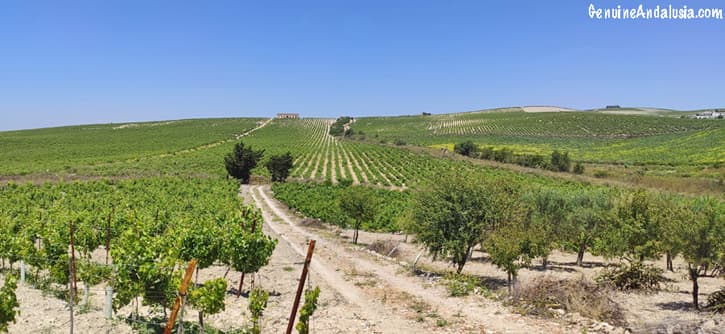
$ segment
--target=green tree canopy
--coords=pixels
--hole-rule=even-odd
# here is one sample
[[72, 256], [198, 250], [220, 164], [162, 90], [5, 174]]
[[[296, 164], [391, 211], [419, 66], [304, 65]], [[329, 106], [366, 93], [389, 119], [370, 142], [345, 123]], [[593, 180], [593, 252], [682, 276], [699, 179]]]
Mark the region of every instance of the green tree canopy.
[[226, 169], [229, 175], [239, 180], [245, 184], [249, 183], [251, 172], [257, 165], [258, 161], [264, 156], [264, 150], [254, 151], [251, 146], [245, 146], [243, 142], [241, 142], [235, 145], [234, 150], [227, 155], [224, 160]]
[[454, 145], [454, 151], [459, 154], [466, 156], [470, 156], [478, 150], [477, 146], [470, 140], [463, 142]]
[[363, 222], [372, 222], [376, 215], [379, 207], [377, 199], [372, 189], [361, 186], [346, 187], [340, 196], [339, 203], [340, 208], [353, 222], [354, 228], [353, 243], [357, 244], [359, 228]]
[[293, 158], [290, 152], [280, 155], [275, 155], [270, 157], [266, 164], [266, 167], [271, 174], [272, 182], [285, 182], [286, 178], [289, 176], [289, 172], [293, 166]]
[[413, 218], [416, 223], [413, 230], [418, 241], [422, 242], [433, 255], [451, 256], [451, 260], [457, 267], [457, 272], [461, 272], [473, 247], [484, 240], [487, 232], [494, 230], [510, 218], [517, 210], [513, 209], [518, 203], [518, 185], [501, 181], [479, 180], [466, 172], [451, 172], [419, 188], [414, 197], [413, 204]]
[[699, 310], [698, 297], [699, 291], [698, 280], [699, 272], [701, 268], [717, 264], [722, 258], [722, 251], [725, 250], [725, 209], [723, 205], [717, 201], [711, 198], [702, 198], [695, 201], [692, 205], [692, 209], [690, 217], [686, 221], [682, 221], [679, 225], [679, 235], [680, 235], [682, 255], [688, 263], [688, 268], [689, 276], [693, 284], [692, 294], [694, 307]]

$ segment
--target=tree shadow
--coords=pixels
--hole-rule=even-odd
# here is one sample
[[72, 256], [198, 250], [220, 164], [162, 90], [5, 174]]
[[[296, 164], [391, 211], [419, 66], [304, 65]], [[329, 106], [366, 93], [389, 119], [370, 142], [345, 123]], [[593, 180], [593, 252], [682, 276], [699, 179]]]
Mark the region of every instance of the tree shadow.
[[480, 286], [484, 287], [487, 289], [492, 291], [500, 289], [508, 286], [508, 281], [505, 279], [497, 278], [493, 277], [477, 276], [479, 280]]
[[577, 265], [576, 262], [567, 262], [549, 261], [549, 265], [553, 265], [571, 267], [587, 268], [591, 269], [592, 268], [604, 268], [612, 266], [612, 264], [608, 264], [603, 262], [595, 261], [583, 261], [582, 265], [580, 266]]
[[551, 261], [545, 268], [542, 264], [536, 265], [532, 265], [527, 267], [527, 269], [535, 271], [544, 272], [565, 272], [569, 273], [578, 271], [577, 270], [577, 269], [567, 266], [554, 265], [552, 265]]
[[[123, 320], [136, 331], [134, 332], [142, 333], [163, 334], [168, 320], [159, 316], [139, 316], [134, 319], [131, 314]], [[197, 322], [183, 321], [184, 329], [184, 333], [195, 334], [200, 333], [200, 328]], [[205, 324], [205, 333], [210, 334], [218, 334], [233, 333], [240, 332], [237, 330], [231, 330], [226, 332]], [[174, 325], [178, 331], [178, 320]]]
[[440, 278], [444, 276], [444, 274], [439, 272], [431, 271], [424, 270], [418, 267], [417, 267], [413, 269], [413, 273], [415, 276], [427, 278]]
[[[226, 291], [227, 295], [232, 295], [236, 297], [238, 293], [239, 290], [236, 288], [231, 288]], [[270, 297], [276, 297], [281, 296], [281, 293], [275, 290], [270, 291], [266, 290], [263, 290], [268, 293]], [[250, 290], [245, 290], [243, 289], [240, 295], [240, 297], [249, 298]]]
[[656, 306], [664, 310], [679, 311], [693, 311], [695, 310], [693, 306], [692, 302], [677, 301], [675, 302], [657, 303]]

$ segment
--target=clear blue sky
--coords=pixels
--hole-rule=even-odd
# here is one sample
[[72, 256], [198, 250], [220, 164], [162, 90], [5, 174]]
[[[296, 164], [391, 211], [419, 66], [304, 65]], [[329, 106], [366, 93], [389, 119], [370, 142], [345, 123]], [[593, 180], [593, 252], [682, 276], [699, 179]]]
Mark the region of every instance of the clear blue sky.
[[[277, 112], [299, 112], [304, 116], [387, 115], [452, 112], [515, 105], [555, 105], [586, 109], [611, 104], [689, 109], [725, 106], [725, 21], [598, 21], [588, 18], [589, 1], [399, 1], [395, 0], [279, 1], [62, 1], [9, 0], [0, 2], [0, 130], [75, 124], [209, 117], [270, 116]], [[645, 5], [687, 5], [691, 7], [725, 7], [725, 1], [682, 1], [662, 2], [642, 0]], [[600, 8], [634, 1], [591, 1]]]

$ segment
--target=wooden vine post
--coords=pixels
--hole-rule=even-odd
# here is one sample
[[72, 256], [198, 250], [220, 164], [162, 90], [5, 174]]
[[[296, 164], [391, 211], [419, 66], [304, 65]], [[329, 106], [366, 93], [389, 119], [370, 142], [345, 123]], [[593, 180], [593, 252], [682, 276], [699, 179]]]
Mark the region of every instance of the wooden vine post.
[[309, 242], [307, 255], [304, 264], [300, 280], [298, 286], [295, 298], [293, 304], [286, 332], [286, 334], [291, 334], [293, 329], [297, 311], [299, 306], [301, 295], [303, 291], [307, 276], [309, 267], [315, 246], [316, 240], [310, 240]]
[[185, 297], [190, 281], [197, 263], [197, 259], [192, 259], [189, 263], [179, 291], [179, 295], [176, 299], [174, 304], [166, 326], [163, 334], [170, 334], [172, 329], [183, 298]]

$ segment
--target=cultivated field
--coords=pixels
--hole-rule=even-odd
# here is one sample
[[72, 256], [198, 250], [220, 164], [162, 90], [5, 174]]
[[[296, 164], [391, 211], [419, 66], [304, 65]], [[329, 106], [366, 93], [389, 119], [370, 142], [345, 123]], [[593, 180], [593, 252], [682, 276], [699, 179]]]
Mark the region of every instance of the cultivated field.
[[[725, 260], [725, 244], [717, 231], [724, 231], [725, 123], [656, 115], [616, 115], [591, 112], [524, 112], [519, 108], [430, 116], [357, 118], [348, 137], [328, 134], [334, 119], [305, 118], [297, 121], [260, 118], [181, 120], [0, 132], [0, 240], [3, 260], [0, 287], [10, 274], [19, 275], [22, 260], [27, 280], [17, 290], [21, 313], [9, 328], [11, 333], [67, 333], [71, 323], [68, 292], [76, 280], [78, 289], [73, 323], [77, 332], [160, 332], [191, 257], [199, 260], [200, 269], [192, 281], [189, 302], [182, 317], [187, 332], [198, 332], [199, 309], [210, 333], [240, 333], [256, 321], [249, 306], [260, 302], [253, 287], [269, 292], [269, 301], [258, 323], [263, 334], [285, 331], [309, 239], [317, 241], [306, 291], [316, 286], [322, 288], [310, 333], [625, 333], [625, 332], [723, 332], [723, 314], [692, 309], [691, 263], [679, 253], [685, 248], [670, 233], [668, 221], [690, 216], [694, 224], [709, 219], [714, 229], [706, 237], [716, 243], [713, 252]], [[515, 249], [539, 256], [518, 257], [512, 263], [519, 268], [516, 286], [508, 280], [488, 240], [477, 242], [467, 256], [463, 276], [456, 275], [450, 257], [431, 254], [422, 241], [422, 231], [416, 231], [413, 208], [424, 189], [430, 189], [449, 175], [466, 175], [473, 183], [499, 187], [508, 193], [493, 204], [517, 199], [512, 211], [528, 212], [524, 242]], [[469, 139], [482, 147], [508, 148], [517, 153], [549, 155], [554, 150], [569, 151], [574, 162], [583, 162], [587, 170], [582, 176], [467, 158], [454, 153], [453, 145]], [[593, 282], [604, 271], [629, 262], [632, 254], [647, 254], [644, 263], [665, 269], [665, 253], [676, 255], [659, 289], [644, 292], [619, 291]], [[581, 283], [600, 295], [581, 295], [582, 303], [610, 307], [573, 309], [551, 300], [540, 305], [525, 304], [519, 294], [543, 280]], [[248, 186], [227, 178], [223, 157], [239, 142], [265, 151]], [[376, 213], [360, 224], [360, 244], [351, 243], [354, 218], [342, 208], [339, 201], [351, 192], [367, 188], [377, 202]], [[723, 263], [714, 261], [700, 270], [699, 303], [724, 286]], [[270, 172], [264, 166], [270, 157], [287, 152], [294, 157], [287, 184], [269, 184]], [[549, 220], [543, 194], [567, 203]], [[106, 286], [114, 287], [112, 319], [103, 318]], [[577, 266], [573, 241], [579, 239], [584, 262]], [[566, 221], [569, 230], [557, 236], [555, 225]], [[555, 241], [534, 240], [529, 237], [545, 232]], [[637, 207], [637, 200], [648, 201], [649, 208]], [[594, 296], [606, 303], [585, 302]], [[552, 251], [542, 257], [537, 247]], [[639, 221], [638, 209], [649, 217]], [[74, 252], [70, 251], [72, 223]], [[74, 272], [69, 259], [78, 261]], [[214, 290], [222, 278], [223, 288]]]

